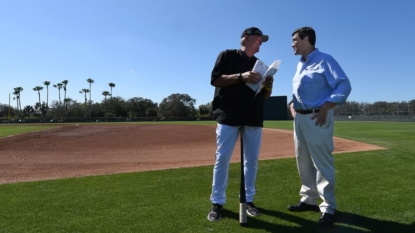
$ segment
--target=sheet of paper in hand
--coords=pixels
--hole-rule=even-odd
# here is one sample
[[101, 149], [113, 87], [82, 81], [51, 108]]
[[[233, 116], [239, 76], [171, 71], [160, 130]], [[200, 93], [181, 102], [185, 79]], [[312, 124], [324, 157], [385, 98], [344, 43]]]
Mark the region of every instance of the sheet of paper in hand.
[[281, 61], [282, 60], [277, 60], [272, 63], [269, 67], [262, 61], [258, 59], [255, 64], [252, 71], [261, 75], [261, 80], [258, 82], [254, 84], [255, 83], [246, 83], [247, 87], [248, 86], [254, 91], [255, 91], [257, 95], [261, 90], [263, 87], [263, 83], [268, 76], [273, 76], [278, 71]]

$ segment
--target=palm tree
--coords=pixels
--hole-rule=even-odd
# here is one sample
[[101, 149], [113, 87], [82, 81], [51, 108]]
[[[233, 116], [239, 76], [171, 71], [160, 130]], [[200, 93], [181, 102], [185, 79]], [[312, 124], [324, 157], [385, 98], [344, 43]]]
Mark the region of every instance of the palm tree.
[[63, 84], [61, 83], [57, 83], [59, 84], [53, 85], [53, 87], [58, 88], [59, 94], [59, 106], [58, 104], [59, 108], [59, 114], [60, 118], [62, 114], [61, 113], [61, 100], [60, 89], [61, 91]]
[[[50, 81], [45, 81], [42, 83], [46, 86], [47, 90], [47, 101], [46, 106], [48, 112], [49, 107], [48, 106], [48, 93], [49, 95], [48, 86], [50, 85]], [[47, 112], [46, 113], [47, 115]]]
[[42, 83], [46, 86], [47, 90], [47, 108], [48, 106], [48, 86], [50, 85], [50, 81], [45, 81]]
[[104, 104], [105, 107], [104, 116], [106, 116], [106, 109], [107, 105], [106, 104], [106, 99], [108, 95], [109, 97], [110, 93], [108, 91], [104, 91], [103, 90], [102, 95], [104, 95], [105, 99]]
[[41, 101], [40, 96], [40, 90], [43, 90], [43, 87], [41, 86], [35, 86], [37, 87], [33, 88], [33, 90], [38, 92], [39, 104], [39, 109], [41, 113], [41, 117], [43, 120], [43, 114]]
[[64, 98], [64, 102], [66, 107], [65, 112], [65, 118], [67, 118], [68, 111], [67, 110], [68, 103], [72, 102], [73, 100], [72, 99], [68, 97], [69, 98]]
[[86, 117], [86, 107], [87, 99], [86, 95], [89, 91], [90, 93], [89, 89], [81, 89], [83, 90], [79, 91], [80, 94], [84, 94], [85, 96], [85, 103], [84, 107], [85, 105], [85, 110], [84, 117]]
[[111, 94], [110, 95], [112, 100], [112, 95], [113, 97], [112, 93], [112, 90], [115, 86], [115, 84], [113, 83], [109, 83], [109, 85], [111, 89]]
[[65, 102], [66, 97], [66, 93], [67, 89], [66, 87], [68, 83], [68, 80], [63, 80], [65, 81], [62, 81], [64, 92], [64, 98], [65, 112], [65, 117], [67, 114], [66, 115], [67, 110], [67, 102]]
[[14, 93], [16, 96], [18, 103], [18, 109], [20, 110], [19, 114], [21, 120], [22, 117], [21, 116], [22, 109], [21, 108], [21, 101], [20, 94], [23, 90], [23, 88], [21, 87], [17, 87], [15, 88], [14, 89], [15, 93]]
[[[13, 93], [13, 95], [17, 96], [12, 98], [14, 99], [12, 100], [16, 100], [16, 102], [17, 108], [16, 108], [18, 112], [19, 108], [19, 92], [15, 90]], [[19, 118], [20, 116], [20, 111], [19, 113]]]
[[[109, 87], [110, 85], [111, 91], [111, 96], [110, 94], [111, 98], [112, 101], [112, 87], [113, 89], [115, 87], [115, 83], [108, 83]], [[111, 100], [110, 102], [110, 109], [112, 106], [111, 107], [112, 102]]]
[[90, 86], [89, 91], [89, 117], [90, 119], [91, 109], [91, 103], [92, 105], [91, 94], [92, 91], [91, 86], [93, 82], [94, 84], [94, 80], [90, 78], [89, 77], [86, 81], [88, 82]]

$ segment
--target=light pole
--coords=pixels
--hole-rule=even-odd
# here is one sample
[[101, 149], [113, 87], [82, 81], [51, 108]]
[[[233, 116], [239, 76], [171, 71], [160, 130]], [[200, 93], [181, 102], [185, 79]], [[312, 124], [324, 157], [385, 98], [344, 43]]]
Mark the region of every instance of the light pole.
[[399, 115], [399, 101], [398, 104], [398, 109], [397, 107], [398, 111], [398, 117]]
[[408, 107], [408, 116], [410, 111], [409, 106], [409, 102], [407, 103]]
[[8, 115], [8, 123], [11, 123], [10, 116], [10, 92], [9, 95], [9, 102]]

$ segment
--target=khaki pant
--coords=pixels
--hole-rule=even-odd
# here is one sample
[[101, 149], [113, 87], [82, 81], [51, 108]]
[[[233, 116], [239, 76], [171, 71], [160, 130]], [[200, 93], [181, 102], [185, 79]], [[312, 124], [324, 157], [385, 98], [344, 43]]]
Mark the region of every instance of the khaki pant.
[[333, 136], [334, 127], [333, 112], [334, 111], [330, 110], [327, 117], [326, 124], [322, 126], [315, 126], [316, 119], [311, 119], [314, 114], [302, 114], [296, 113], [294, 121], [294, 139], [297, 164], [298, 169], [302, 185], [300, 191], [301, 201], [313, 205], [317, 205], [317, 199], [320, 198], [324, 201], [319, 206], [321, 212], [325, 212], [331, 214], [335, 212], [336, 208], [335, 197], [334, 193], [335, 189], [335, 173], [334, 160], [332, 154], [334, 149]]

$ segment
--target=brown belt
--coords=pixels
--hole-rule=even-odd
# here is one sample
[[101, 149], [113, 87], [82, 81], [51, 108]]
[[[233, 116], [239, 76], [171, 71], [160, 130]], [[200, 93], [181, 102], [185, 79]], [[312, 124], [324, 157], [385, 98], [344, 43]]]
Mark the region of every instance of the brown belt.
[[315, 109], [311, 110], [295, 110], [297, 113], [304, 114], [318, 113], [320, 109]]

